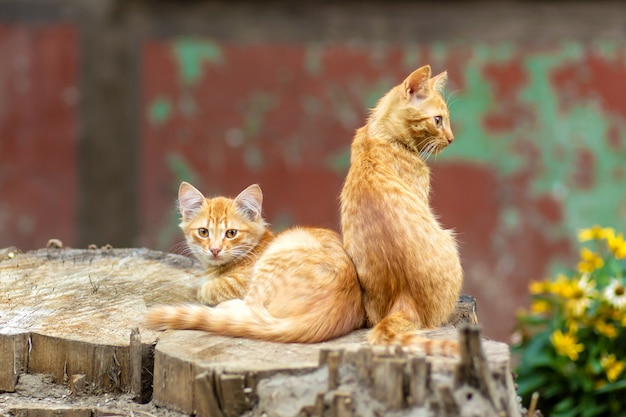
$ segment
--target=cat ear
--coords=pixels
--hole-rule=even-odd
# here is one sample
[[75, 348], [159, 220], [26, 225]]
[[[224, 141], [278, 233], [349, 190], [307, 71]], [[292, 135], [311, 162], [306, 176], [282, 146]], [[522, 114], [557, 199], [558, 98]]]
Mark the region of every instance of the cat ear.
[[429, 85], [429, 81], [431, 74], [431, 68], [428, 64], [417, 69], [406, 78], [403, 84], [403, 87], [405, 98], [409, 99], [413, 97], [420, 99], [426, 98], [429, 94], [430, 87]]
[[431, 88], [441, 94], [442, 94], [446, 84], [447, 78], [447, 71], [445, 71], [430, 79], [430, 82]]
[[179, 209], [183, 218], [186, 219], [195, 214], [201, 207], [205, 200], [205, 198], [203, 194], [190, 184], [186, 182], [182, 182], [180, 185], [178, 195]]
[[245, 217], [253, 221], [261, 218], [263, 197], [261, 188], [258, 184], [253, 184], [241, 192], [234, 200], [238, 211]]

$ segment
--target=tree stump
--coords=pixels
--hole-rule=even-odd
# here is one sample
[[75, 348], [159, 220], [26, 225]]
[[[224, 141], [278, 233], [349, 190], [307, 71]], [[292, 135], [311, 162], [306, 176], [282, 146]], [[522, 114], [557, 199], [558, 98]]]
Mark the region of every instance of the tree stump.
[[[337, 339], [317, 344], [285, 344], [219, 336], [197, 331], [153, 332], [142, 327], [142, 317], [151, 305], [195, 301], [195, 287], [202, 272], [192, 260], [181, 256], [141, 249], [100, 249], [84, 250], [50, 248], [21, 254], [14, 249], [0, 250], [0, 392], [14, 392], [20, 374], [49, 374], [56, 383], [65, 385], [73, 396], [110, 392], [132, 393], [136, 399], [187, 414], [206, 416], [272, 415], [333, 416], [361, 415], [362, 407], [399, 412], [416, 409], [437, 410], [434, 415], [451, 415], [466, 403], [468, 398], [483, 399], [485, 414], [512, 409], [512, 385], [508, 368], [508, 350], [505, 344], [480, 340], [475, 330], [465, 330], [460, 339], [464, 354], [461, 359], [420, 357], [397, 350], [370, 346], [365, 342], [367, 330], [363, 329]], [[465, 296], [459, 300], [455, 314], [449, 319], [452, 325], [476, 322], [474, 299]], [[451, 326], [423, 333], [430, 338], [458, 339], [457, 330]]]
[[181, 256], [141, 249], [103, 249], [85, 250], [48, 248], [21, 254], [16, 251], [1, 251], [0, 269], [0, 391], [13, 391], [18, 377], [21, 373], [40, 373], [53, 375], [57, 383], [68, 383], [82, 374], [89, 391], [130, 392], [149, 400], [151, 383], [151, 350], [159, 333], [142, 328], [141, 320], [149, 305], [193, 300], [198, 271], [192, 260]]

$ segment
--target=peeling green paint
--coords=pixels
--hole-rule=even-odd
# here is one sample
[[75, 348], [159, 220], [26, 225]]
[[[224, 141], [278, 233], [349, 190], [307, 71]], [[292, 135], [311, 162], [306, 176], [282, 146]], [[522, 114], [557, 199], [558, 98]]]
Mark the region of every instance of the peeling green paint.
[[[584, 65], [586, 51], [581, 44], [563, 43], [560, 47], [539, 53], [523, 54], [513, 45], [505, 44], [496, 46], [474, 45], [470, 59], [465, 66], [464, 81], [465, 89], [457, 94], [450, 108], [453, 127], [457, 141], [440, 156], [442, 160], [458, 159], [487, 165], [495, 169], [501, 178], [511, 178], [529, 163], [515, 148], [523, 141], [530, 141], [539, 151], [540, 171], [533, 176], [529, 191], [531, 196], [549, 195], [562, 204], [564, 233], [569, 237], [575, 236], [577, 229], [596, 223], [626, 230], [626, 218], [615, 215], [617, 210], [626, 211], [626, 194], [616, 191], [614, 176], [615, 168], [623, 165], [626, 160], [626, 152], [613, 150], [607, 144], [606, 139], [610, 126], [619, 126], [621, 138], [626, 136], [624, 126], [617, 117], [604, 112], [598, 99], [579, 100], [569, 103], [566, 109], [562, 108], [550, 78], [554, 70], [566, 65]], [[496, 60], [505, 60], [520, 57], [529, 79], [516, 99], [533, 111], [533, 120], [518, 120], [511, 131], [493, 133], [483, 125], [484, 116], [498, 107], [489, 80], [484, 78], [482, 68]], [[575, 183], [574, 179], [578, 169], [577, 155], [580, 149], [590, 151], [594, 159], [593, 186], [584, 190]], [[513, 208], [501, 216], [501, 227], [505, 230], [515, 226], [519, 214]], [[609, 55], [615, 48], [611, 42], [598, 47], [598, 51]], [[439, 44], [436, 55], [445, 56], [454, 52]]]
[[253, 138], [258, 136], [265, 121], [266, 114], [276, 107], [278, 103], [276, 98], [272, 93], [262, 92], [256, 92], [251, 94], [247, 101], [246, 108], [244, 111], [244, 120], [243, 131], [246, 138]]
[[[457, 141], [440, 155], [442, 159], [459, 159], [494, 165], [501, 174], [508, 175], [516, 171], [522, 162], [520, 157], [509, 151], [510, 146], [514, 139], [514, 134], [510, 133], [495, 134], [486, 130], [483, 124], [483, 115], [490, 112], [496, 105], [489, 82], [483, 78], [481, 70], [484, 61], [477, 61], [479, 56], [488, 59], [484, 54], [478, 53], [468, 65], [464, 77], [465, 90], [458, 92], [450, 108], [452, 126]], [[496, 156], [506, 154], [506, 158]]]
[[605, 59], [614, 60], [619, 57], [623, 56], [624, 47], [623, 43], [619, 43], [602, 41], [597, 41], [592, 44], [591, 48], [595, 54]]
[[148, 109], [148, 117], [152, 125], [161, 125], [167, 122], [171, 116], [172, 110], [172, 106], [169, 100], [163, 97], [158, 97], [149, 104]]
[[320, 45], [316, 44], [312, 44], [307, 47], [305, 51], [304, 60], [304, 68], [307, 74], [312, 77], [318, 77], [323, 70], [323, 63], [322, 63], [324, 52], [324, 47]]
[[347, 173], [350, 166], [350, 147], [348, 146], [341, 151], [327, 156], [324, 161], [326, 167], [327, 167], [340, 176], [345, 176]]
[[[577, 229], [597, 223], [618, 228], [622, 230], [626, 228], [626, 220], [615, 216], [616, 208], [626, 203], [626, 195], [616, 191], [612, 175], [613, 167], [622, 165], [626, 157], [625, 152], [616, 152], [608, 147], [606, 141], [611, 116], [603, 112], [597, 99], [576, 102], [566, 110], [560, 109], [556, 93], [549, 82], [549, 76], [554, 69], [568, 61], [576, 65], [584, 60], [584, 52], [579, 44], [566, 43], [558, 53], [540, 54], [530, 57], [525, 61], [531, 77], [524, 98], [535, 107], [538, 124], [536, 131], [530, 133], [542, 150], [541, 156], [544, 172], [536, 176], [532, 184], [532, 191], [535, 195], [543, 193], [554, 195], [561, 200], [564, 207], [564, 225], [569, 235], [575, 235]], [[595, 162], [593, 175], [594, 183], [590, 189], [582, 189], [575, 184], [573, 178], [579, 168], [576, 159], [578, 149], [586, 149], [593, 154]], [[546, 146], [552, 143], [560, 146]]]
[[248, 97], [243, 114], [242, 138], [243, 156], [244, 161], [247, 167], [254, 171], [258, 171], [264, 167], [266, 162], [259, 143], [260, 136], [265, 123], [266, 116], [270, 112], [278, 105], [278, 100], [274, 94], [266, 92], [254, 92]]
[[283, 158], [287, 165], [294, 167], [301, 166], [303, 162], [303, 157], [300, 144], [301, 139], [298, 135], [294, 135], [285, 145], [282, 149], [282, 154]]
[[243, 151], [243, 155], [246, 166], [253, 171], [258, 171], [265, 166], [265, 159], [261, 151], [258, 147], [252, 145], [246, 146]]
[[193, 118], [195, 116], [197, 109], [196, 102], [192, 94], [188, 91], [181, 91], [181, 97], [179, 101], [178, 108], [181, 114], [185, 117], [189, 119]]
[[174, 174], [176, 187], [183, 181], [189, 182], [193, 184], [198, 184], [198, 177], [191, 167], [191, 165], [178, 153], [172, 153], [167, 154], [166, 161], [169, 170]]
[[[189, 164], [181, 154], [172, 152], [167, 154], [165, 161], [169, 169], [174, 174], [174, 180], [171, 186], [171, 195], [175, 196], [179, 185], [182, 181], [186, 181], [200, 188], [198, 177]], [[156, 238], [158, 247], [166, 247], [170, 242], [177, 241], [183, 241], [183, 237], [178, 225], [180, 221], [180, 215], [177, 209], [173, 209], [166, 213], [167, 218], [164, 225], [159, 226]]]
[[386, 44], [378, 42], [371, 45], [367, 47], [368, 53], [369, 62], [372, 67], [380, 69], [385, 69], [388, 62], [387, 58], [388, 56], [389, 49]]
[[179, 73], [182, 80], [185, 84], [190, 85], [195, 83], [201, 79], [204, 73], [203, 66], [205, 62], [219, 64], [223, 62], [223, 58], [221, 50], [217, 43], [206, 39], [181, 38], [174, 41], [172, 45], [174, 55], [179, 68]]
[[390, 77], [382, 77], [375, 82], [374, 85], [367, 90], [363, 97], [364, 99], [364, 105], [366, 109], [371, 109], [375, 107], [377, 103], [391, 88], [397, 84], [397, 80], [395, 80]]
[[409, 73], [421, 66], [420, 60], [421, 56], [421, 49], [418, 45], [414, 44], [410, 44], [403, 47], [403, 67], [407, 73]]
[[431, 56], [430, 63], [431, 67], [437, 67], [447, 60], [449, 55], [449, 51], [455, 48], [450, 44], [442, 42], [432, 42], [430, 49], [430, 58]]
[[319, 99], [314, 96], [307, 95], [300, 98], [300, 104], [302, 108], [308, 117], [315, 118], [320, 115], [323, 109], [323, 105]]
[[273, 217], [271, 223], [273, 231], [278, 232], [282, 231], [288, 228], [293, 226], [295, 224], [294, 217], [290, 212], [286, 211], [280, 211]]

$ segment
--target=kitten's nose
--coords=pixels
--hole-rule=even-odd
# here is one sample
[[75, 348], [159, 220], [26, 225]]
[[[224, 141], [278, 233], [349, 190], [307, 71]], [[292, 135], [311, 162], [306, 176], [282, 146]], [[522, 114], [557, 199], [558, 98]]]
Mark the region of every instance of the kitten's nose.
[[213, 255], [215, 257], [217, 257], [220, 252], [221, 252], [221, 248], [211, 248], [210, 251]]
[[448, 144], [450, 144], [454, 141], [454, 137], [453, 135], [449, 135], [446, 137]]

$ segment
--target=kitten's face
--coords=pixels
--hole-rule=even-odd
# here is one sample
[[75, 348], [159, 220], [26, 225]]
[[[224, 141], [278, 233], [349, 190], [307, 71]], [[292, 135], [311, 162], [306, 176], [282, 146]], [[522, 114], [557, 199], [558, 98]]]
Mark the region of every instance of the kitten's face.
[[453, 142], [454, 138], [450, 124], [450, 116], [446, 105], [441, 95], [436, 94], [408, 109], [407, 127], [412, 133], [415, 145], [418, 151], [423, 155], [436, 154]]
[[402, 96], [401, 103], [405, 105], [407, 127], [412, 133], [415, 145], [418, 151], [423, 154], [436, 154], [449, 145], [454, 139], [450, 124], [450, 117], [447, 105], [441, 94], [447, 79], [447, 73], [443, 72], [431, 78], [431, 71], [429, 66], [425, 66], [418, 69], [408, 76], [402, 84], [401, 89]]
[[252, 186], [245, 190], [235, 200], [219, 196], [209, 200], [189, 184], [183, 183], [179, 192], [179, 200], [182, 217], [180, 226], [184, 233], [190, 250], [204, 267], [214, 267], [224, 265], [246, 256], [253, 250], [262, 238], [266, 225], [260, 214], [262, 196], [259, 186]]
[[450, 124], [450, 117], [447, 105], [441, 94], [447, 78], [446, 71], [431, 78], [431, 71], [429, 66], [425, 66], [416, 70], [411, 74], [399, 85], [390, 92], [378, 105], [383, 109], [375, 109], [373, 114], [383, 120], [387, 120], [387, 127], [393, 137], [404, 142], [407, 147], [416, 151], [425, 157], [431, 154], [436, 154], [449, 145], [454, 139]]

